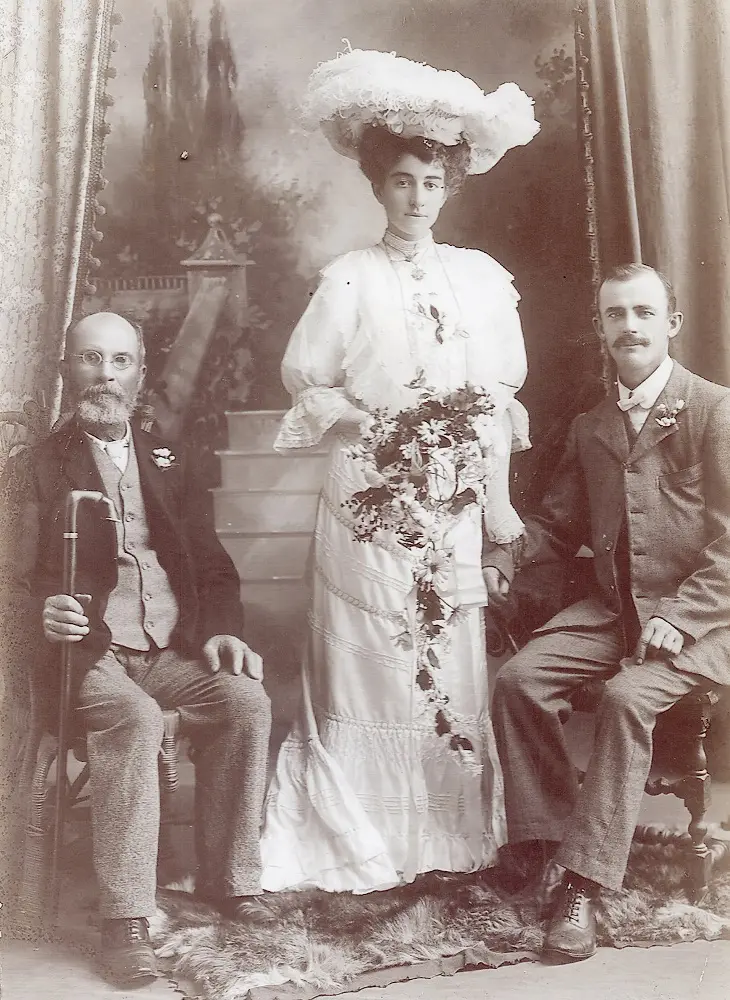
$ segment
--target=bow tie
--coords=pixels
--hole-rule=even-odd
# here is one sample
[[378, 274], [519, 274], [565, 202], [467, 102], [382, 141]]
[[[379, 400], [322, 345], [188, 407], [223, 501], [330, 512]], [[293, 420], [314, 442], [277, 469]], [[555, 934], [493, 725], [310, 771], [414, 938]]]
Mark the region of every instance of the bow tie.
[[637, 406], [650, 410], [653, 405], [654, 401], [647, 399], [646, 395], [639, 391], [632, 391], [628, 398], [619, 398], [616, 403], [621, 411], [626, 412]]

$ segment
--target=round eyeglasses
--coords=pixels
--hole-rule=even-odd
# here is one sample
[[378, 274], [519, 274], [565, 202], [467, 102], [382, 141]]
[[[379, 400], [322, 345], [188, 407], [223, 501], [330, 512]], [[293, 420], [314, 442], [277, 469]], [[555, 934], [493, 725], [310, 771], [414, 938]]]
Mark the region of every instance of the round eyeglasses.
[[[88, 350], [78, 354], [72, 354], [67, 357], [80, 359], [86, 365], [92, 367], [99, 367], [105, 360], [104, 356], [99, 352], [95, 350]], [[126, 370], [134, 364], [135, 360], [130, 354], [124, 353], [120, 353], [112, 356], [109, 360], [112, 366], [118, 370]]]

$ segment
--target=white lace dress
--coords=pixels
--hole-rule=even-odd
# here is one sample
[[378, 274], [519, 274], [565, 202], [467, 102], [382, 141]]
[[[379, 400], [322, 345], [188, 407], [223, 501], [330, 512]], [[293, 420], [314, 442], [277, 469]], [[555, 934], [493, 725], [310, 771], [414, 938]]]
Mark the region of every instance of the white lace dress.
[[415, 656], [393, 642], [404, 611], [414, 616], [414, 588], [406, 550], [354, 540], [342, 503], [365, 484], [331, 428], [352, 402], [364, 409], [383, 407], [395, 412], [415, 402], [417, 393], [405, 387], [422, 368], [428, 385], [452, 389], [469, 381], [492, 390], [499, 403], [506, 437], [497, 475], [491, 480], [486, 529], [492, 540], [509, 541], [520, 535], [523, 525], [509, 502], [509, 451], [527, 447], [527, 413], [512, 397], [527, 375], [524, 346], [511, 275], [484, 253], [426, 241], [412, 264], [384, 245], [343, 255], [325, 269], [319, 286], [292, 336], [282, 366], [284, 381], [294, 400], [279, 433], [277, 448], [296, 449], [331, 439], [330, 461], [319, 504], [313, 549], [309, 640], [303, 660], [301, 717], [282, 745], [267, 799], [262, 839], [263, 889], [273, 891], [302, 886], [361, 893], [390, 887], [429, 870], [468, 871], [489, 866], [506, 837], [501, 775], [488, 712], [488, 686], [483, 616], [486, 595], [481, 580], [481, 524], [477, 507], [465, 510], [458, 548], [459, 574], [472, 609], [453, 631], [450, 655], [442, 659], [439, 677], [462, 734], [470, 736], [483, 769], [480, 775], [470, 772], [434, 729], [433, 712], [415, 683]]

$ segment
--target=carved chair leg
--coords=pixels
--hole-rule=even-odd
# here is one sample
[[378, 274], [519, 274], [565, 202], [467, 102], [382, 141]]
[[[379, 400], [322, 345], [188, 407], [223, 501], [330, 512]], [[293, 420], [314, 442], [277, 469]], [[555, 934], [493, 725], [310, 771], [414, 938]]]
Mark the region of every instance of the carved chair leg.
[[704, 694], [699, 696], [700, 710], [693, 722], [693, 728], [690, 734], [691, 748], [688, 762], [689, 772], [680, 783], [679, 794], [690, 814], [691, 819], [688, 828], [690, 840], [690, 849], [687, 861], [687, 891], [691, 902], [699, 902], [707, 892], [712, 866], [712, 855], [705, 841], [708, 830], [705, 817], [711, 798], [711, 779], [707, 769], [705, 746], [706, 736], [710, 726], [713, 703], [717, 699]]
[[685, 863], [686, 871], [686, 891], [691, 902], [700, 902], [707, 891], [714, 860], [714, 856], [706, 842], [708, 828], [704, 818], [710, 803], [711, 779], [707, 769], [705, 742], [711, 721], [712, 709], [719, 698], [713, 691], [687, 696], [683, 701], [682, 726], [686, 726], [688, 745], [685, 774], [675, 781], [662, 777], [651, 779], [647, 782], [645, 790], [649, 795], [671, 794], [681, 799], [690, 814], [688, 829], [690, 842]]
[[701, 901], [707, 891], [712, 868], [712, 855], [705, 841], [708, 828], [705, 822], [705, 815], [709, 805], [711, 780], [709, 774], [696, 776], [686, 779], [688, 783], [692, 783], [684, 797], [685, 804], [690, 813], [691, 819], [688, 828], [690, 839], [690, 848], [687, 859], [687, 892], [691, 902], [697, 903]]

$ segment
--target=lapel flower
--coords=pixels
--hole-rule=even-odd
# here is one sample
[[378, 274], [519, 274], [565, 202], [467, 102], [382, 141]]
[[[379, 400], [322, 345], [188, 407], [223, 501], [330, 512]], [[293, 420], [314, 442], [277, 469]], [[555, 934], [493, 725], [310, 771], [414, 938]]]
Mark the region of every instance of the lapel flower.
[[686, 404], [684, 400], [680, 398], [675, 401], [674, 405], [670, 410], [664, 403], [660, 404], [656, 407], [655, 420], [661, 427], [669, 427], [676, 424], [678, 414], [685, 408]]
[[176, 457], [168, 447], [161, 447], [153, 449], [152, 454], [152, 459], [157, 466], [159, 468], [163, 470], [168, 469], [176, 463]]

